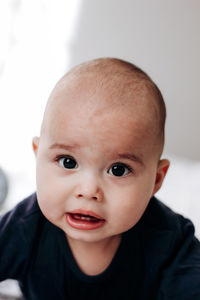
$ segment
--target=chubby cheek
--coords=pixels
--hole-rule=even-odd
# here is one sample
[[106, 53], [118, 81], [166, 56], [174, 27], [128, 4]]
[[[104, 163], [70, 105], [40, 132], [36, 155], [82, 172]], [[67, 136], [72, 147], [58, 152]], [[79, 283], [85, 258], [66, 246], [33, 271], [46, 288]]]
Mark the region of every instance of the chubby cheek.
[[139, 187], [141, 186], [137, 186], [137, 189], [133, 184], [133, 187], [127, 189], [122, 192], [122, 191], [118, 190], [115, 191], [115, 195], [113, 195], [112, 199], [113, 207], [110, 206], [110, 210], [112, 217], [112, 224], [115, 224], [116, 228], [118, 228], [122, 232], [126, 231], [135, 225], [139, 220], [143, 214], [148, 204], [151, 197], [151, 193], [152, 189], [150, 188], [145, 190]]
[[49, 172], [43, 168], [37, 168], [37, 193], [38, 201], [40, 208], [42, 212], [48, 220], [54, 223], [55, 220], [57, 220], [62, 217], [64, 213], [66, 210], [66, 202], [67, 196], [66, 191], [66, 187], [65, 183], [56, 176], [52, 175], [54, 174], [53, 172]]

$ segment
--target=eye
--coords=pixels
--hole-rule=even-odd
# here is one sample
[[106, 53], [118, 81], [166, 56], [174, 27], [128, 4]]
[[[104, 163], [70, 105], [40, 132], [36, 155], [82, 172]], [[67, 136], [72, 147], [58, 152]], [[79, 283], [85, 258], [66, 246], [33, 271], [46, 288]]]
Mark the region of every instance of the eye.
[[121, 163], [116, 163], [109, 169], [108, 173], [114, 176], [121, 177], [121, 176], [125, 176], [131, 172], [132, 172], [132, 169], [126, 165]]
[[67, 169], [73, 169], [77, 167], [77, 163], [75, 159], [69, 156], [65, 156], [63, 157], [59, 157], [57, 160], [61, 166], [62, 167], [66, 168]]

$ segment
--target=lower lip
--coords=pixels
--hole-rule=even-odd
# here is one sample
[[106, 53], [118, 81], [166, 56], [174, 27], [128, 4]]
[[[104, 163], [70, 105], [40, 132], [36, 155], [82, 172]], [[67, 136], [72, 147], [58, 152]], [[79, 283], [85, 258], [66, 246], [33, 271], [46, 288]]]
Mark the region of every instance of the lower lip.
[[97, 229], [103, 226], [105, 222], [105, 220], [100, 220], [96, 222], [93, 222], [81, 220], [75, 220], [70, 214], [66, 214], [66, 222], [72, 227], [76, 229], [87, 230], [92, 230]]

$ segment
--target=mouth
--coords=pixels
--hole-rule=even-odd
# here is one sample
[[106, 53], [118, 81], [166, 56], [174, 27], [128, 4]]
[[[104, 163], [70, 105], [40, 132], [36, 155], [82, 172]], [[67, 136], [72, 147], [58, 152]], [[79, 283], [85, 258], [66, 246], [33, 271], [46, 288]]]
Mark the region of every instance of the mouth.
[[103, 226], [105, 222], [105, 219], [104, 219], [98, 215], [93, 212], [89, 211], [76, 210], [65, 214], [67, 215], [66, 216], [66, 220], [68, 224], [69, 225], [74, 228], [76, 229], [87, 230], [91, 230], [99, 228]]

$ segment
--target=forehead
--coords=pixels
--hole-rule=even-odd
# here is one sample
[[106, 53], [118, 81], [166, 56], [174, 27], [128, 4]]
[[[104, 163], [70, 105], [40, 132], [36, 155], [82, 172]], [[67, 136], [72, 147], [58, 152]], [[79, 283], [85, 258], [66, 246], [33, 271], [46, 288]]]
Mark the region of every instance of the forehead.
[[124, 76], [118, 76], [116, 73], [115, 76], [106, 76], [88, 72], [83, 73], [85, 74], [73, 76], [67, 76], [62, 80], [61, 80], [53, 91], [48, 102], [45, 114], [46, 116], [51, 115], [55, 115], [63, 109], [70, 110], [74, 109], [77, 113], [81, 114], [81, 112], [90, 115], [106, 114], [106, 112], [121, 111], [121, 115], [127, 116], [132, 115], [135, 119], [137, 115], [147, 121], [151, 121], [157, 119], [158, 115], [158, 107], [150, 90], [146, 83], [142, 80], [135, 82], [131, 82]]
[[153, 119], [155, 117], [154, 108], [148, 105], [143, 93], [136, 93], [131, 97], [125, 92], [120, 94], [113, 90], [113, 88], [102, 89], [87, 80], [75, 81], [68, 81], [54, 92], [46, 111], [44, 121], [45, 135], [52, 142], [68, 142], [69, 138], [73, 142], [84, 139], [85, 143], [97, 144], [101, 143], [102, 148], [112, 144], [113, 148], [119, 147], [130, 148], [138, 148], [150, 146], [150, 141], [152, 144], [153, 132], [155, 131]]

